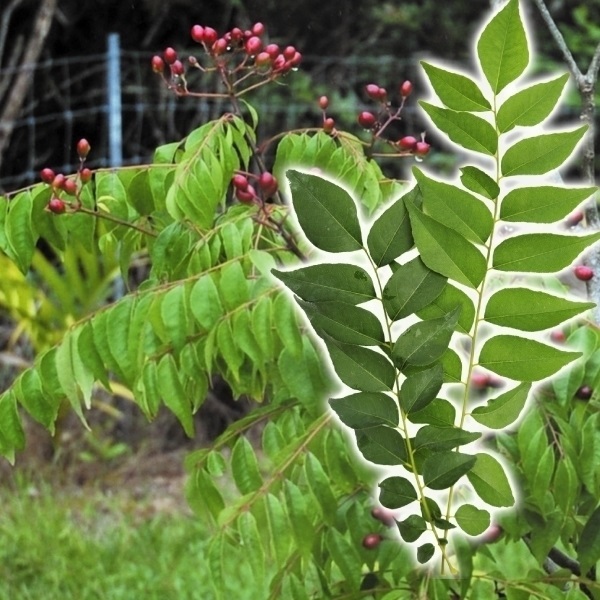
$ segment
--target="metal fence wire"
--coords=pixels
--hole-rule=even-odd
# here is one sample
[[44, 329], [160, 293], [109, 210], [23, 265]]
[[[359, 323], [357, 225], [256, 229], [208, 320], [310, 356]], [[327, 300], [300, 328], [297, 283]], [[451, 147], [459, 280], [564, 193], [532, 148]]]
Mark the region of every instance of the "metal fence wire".
[[[176, 97], [151, 69], [151, 53], [120, 50], [118, 38], [112, 34], [107, 41], [107, 51], [102, 54], [47, 60], [19, 68], [30, 70], [33, 81], [19, 117], [15, 123], [9, 147], [3, 159], [0, 175], [0, 190], [9, 192], [37, 181], [41, 168], [50, 167], [59, 172], [73, 172], [77, 167], [75, 145], [82, 136], [90, 141], [92, 148], [88, 163], [91, 168], [148, 163], [157, 145], [180, 139], [193, 128], [221, 114], [228, 107], [224, 101]], [[390, 89], [415, 73], [415, 62], [390, 56], [374, 57], [354, 56], [345, 58], [306, 56], [299, 71], [289, 75], [283, 85], [267, 85], [248, 98], [260, 114], [259, 137], [302, 126], [315, 126], [321, 122], [315, 98], [327, 92], [333, 100], [330, 111], [339, 123], [351, 127], [365, 98], [360, 89], [367, 83], [375, 82]], [[200, 81], [191, 83], [190, 88], [212, 91], [208, 81]], [[405, 113], [405, 127], [410, 128], [412, 114], [410, 108]], [[0, 70], [0, 78], [14, 74], [14, 69]]]

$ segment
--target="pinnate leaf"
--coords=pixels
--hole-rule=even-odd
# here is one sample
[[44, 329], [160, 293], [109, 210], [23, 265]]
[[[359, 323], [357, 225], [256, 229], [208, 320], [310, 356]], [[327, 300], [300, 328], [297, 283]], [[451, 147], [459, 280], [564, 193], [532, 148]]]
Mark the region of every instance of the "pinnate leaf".
[[286, 173], [290, 183], [293, 204], [298, 221], [309, 241], [318, 248], [330, 252], [344, 252], [362, 249], [362, 236], [355, 203], [351, 196], [342, 188], [320, 177], [288, 169]]

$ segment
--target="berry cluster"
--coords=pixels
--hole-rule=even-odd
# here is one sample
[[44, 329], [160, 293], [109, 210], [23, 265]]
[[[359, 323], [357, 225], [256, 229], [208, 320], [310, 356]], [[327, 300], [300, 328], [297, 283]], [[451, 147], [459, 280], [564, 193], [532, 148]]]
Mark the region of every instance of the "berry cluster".
[[[62, 214], [66, 212], [67, 208], [71, 210], [76, 210], [80, 207], [79, 194], [82, 186], [91, 180], [92, 175], [92, 171], [84, 165], [91, 148], [90, 143], [82, 137], [77, 144], [77, 152], [80, 162], [79, 169], [74, 177], [68, 177], [61, 173], [56, 174], [51, 168], [45, 168], [41, 170], [40, 175], [41, 180], [51, 186], [53, 194], [46, 207], [51, 212], [55, 214]], [[73, 201], [66, 199], [65, 196], [75, 197]]]
[[[156, 54], [152, 59], [152, 69], [165, 79], [169, 87], [181, 95], [191, 95], [200, 97], [239, 96], [249, 90], [274, 80], [296, 68], [302, 60], [302, 54], [293, 46], [281, 47], [274, 43], [265, 43], [266, 30], [265, 25], [259, 22], [246, 31], [236, 27], [220, 35], [214, 28], [196, 24], [191, 29], [191, 39], [203, 47], [205, 65], [196, 56], [190, 56], [187, 61], [189, 67], [205, 72], [218, 72], [227, 90], [227, 94], [212, 94], [189, 92], [185, 75], [186, 67], [174, 48], [169, 47], [164, 50], [162, 56]], [[249, 80], [252, 76], [260, 78], [258, 82], [248, 81], [248, 85], [245, 89], [233, 89], [240, 83]]]
[[[238, 173], [232, 178], [232, 182], [235, 192], [235, 196], [240, 202], [247, 203], [257, 203], [264, 207], [264, 202], [277, 193], [278, 189], [278, 183], [275, 177], [269, 171], [264, 171], [258, 176], [247, 173]], [[256, 186], [250, 184], [250, 179], [256, 179]]]
[[[407, 80], [400, 85], [398, 90], [400, 101], [398, 106], [394, 107], [391, 102], [386, 89], [374, 83], [366, 85], [365, 92], [368, 98], [377, 103], [376, 109], [369, 111], [365, 110], [360, 112], [357, 117], [358, 124], [363, 128], [371, 132], [373, 142], [377, 139], [385, 139], [381, 136], [392, 122], [401, 120], [401, 113], [404, 107], [406, 100], [411, 94], [413, 90], [413, 85], [411, 81]], [[425, 137], [422, 133], [420, 140], [410, 135], [405, 136], [396, 141], [384, 140], [402, 154], [410, 154], [420, 157], [427, 155], [430, 150], [430, 144], [425, 141]]]

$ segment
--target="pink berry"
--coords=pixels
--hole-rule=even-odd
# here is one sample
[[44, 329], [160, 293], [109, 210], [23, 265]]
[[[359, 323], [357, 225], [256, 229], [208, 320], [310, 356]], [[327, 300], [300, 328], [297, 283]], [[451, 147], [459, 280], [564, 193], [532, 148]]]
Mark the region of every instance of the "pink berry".
[[583, 219], [584, 218], [584, 214], [582, 210], [576, 210], [567, 217], [566, 222], [567, 226], [569, 227], [573, 227], [580, 223]]
[[156, 55], [152, 57], [152, 68], [154, 72], [158, 73], [162, 73], [164, 69], [165, 65], [164, 61], [163, 60], [160, 56]]
[[85, 184], [86, 183], [90, 181], [92, 176], [92, 172], [89, 168], [85, 168], [80, 171], [80, 178], [81, 182]]
[[55, 174], [53, 170], [49, 168], [45, 168], [41, 170], [40, 175], [42, 181], [48, 184], [52, 183], [55, 177]]
[[63, 188], [66, 193], [73, 196], [76, 195], [77, 191], [77, 186], [74, 180], [72, 179], [66, 179], [63, 185]]
[[400, 89], [400, 95], [404, 98], [408, 97], [411, 93], [413, 89], [413, 85], [411, 81], [406, 80], [401, 84]]
[[411, 136], [405, 136], [398, 141], [398, 145], [403, 149], [408, 150], [414, 150], [418, 141], [415, 137]]
[[375, 84], [368, 84], [365, 89], [368, 96], [376, 101], [379, 97], [379, 86]]
[[503, 532], [503, 529], [499, 525], [493, 524], [482, 534], [482, 543], [492, 543], [499, 539]]
[[302, 56], [301, 53], [296, 51], [293, 57], [288, 61], [291, 67], [292, 68], [296, 67], [300, 64], [302, 60]]
[[241, 190], [246, 190], [248, 187], [249, 183], [247, 177], [241, 174], [236, 174], [232, 179], [232, 183], [235, 188]]
[[255, 60], [255, 64], [258, 66], [268, 66], [271, 64], [272, 60], [269, 54], [268, 53], [263, 51], [257, 54]]
[[212, 45], [211, 50], [214, 55], [219, 55], [223, 54], [227, 51], [228, 45], [228, 41], [224, 38], [218, 38]]
[[175, 60], [170, 66], [172, 75], [182, 75], [184, 72], [184, 68], [183, 63], [179, 60]]
[[490, 375], [483, 373], [473, 373], [471, 377], [471, 387], [474, 389], [482, 390], [487, 388], [490, 384]]
[[566, 334], [561, 330], [555, 330], [551, 332], [550, 336], [551, 340], [555, 342], [556, 343], [563, 343], [566, 339]]
[[264, 24], [260, 22], [256, 22], [252, 27], [251, 30], [253, 35], [259, 37], [265, 34], [266, 29]]
[[64, 213], [66, 209], [66, 205], [61, 199], [56, 197], [52, 197], [48, 203], [47, 207], [52, 213], [56, 214], [60, 214]]
[[218, 38], [218, 34], [216, 30], [210, 27], [204, 27], [204, 33], [203, 37], [204, 39], [204, 43], [210, 48]]
[[256, 36], [251, 36], [245, 43], [245, 50], [248, 55], [255, 55], [261, 51], [262, 47], [262, 42], [260, 38]]
[[429, 143], [422, 141], [420, 141], [415, 144], [414, 151], [414, 153], [418, 156], [424, 156], [428, 154], [430, 150], [430, 144], [427, 144]]
[[371, 516], [375, 519], [379, 521], [388, 527], [392, 527], [395, 523], [394, 514], [389, 510], [379, 506], [377, 506], [372, 508], [371, 512]]
[[376, 117], [372, 113], [367, 111], [364, 111], [358, 114], [358, 122], [360, 126], [366, 129], [372, 129], [377, 121]]
[[77, 153], [80, 158], [86, 158], [89, 153], [91, 149], [91, 147], [88, 141], [84, 138], [83, 138], [78, 141], [77, 146]]
[[593, 389], [588, 385], [584, 385], [580, 387], [579, 387], [575, 394], [578, 399], [587, 400], [588, 400], [592, 397], [593, 393]]
[[263, 172], [259, 178], [258, 184], [261, 189], [264, 193], [264, 197], [269, 197], [273, 195], [277, 192], [278, 188], [278, 183], [275, 177], [271, 173], [267, 172]]
[[378, 100], [383, 102], [384, 101], [386, 100], [387, 96], [387, 91], [385, 88], [381, 87], [379, 87], [377, 97]]
[[371, 533], [366, 535], [363, 539], [362, 544], [364, 548], [369, 549], [373, 549], [377, 548], [380, 544], [383, 538], [380, 534], [375, 533]]
[[167, 47], [164, 51], [163, 54], [164, 60], [167, 64], [171, 65], [172, 64], [177, 60], [177, 55], [178, 57], [176, 50], [171, 47]]
[[284, 68], [286, 64], [286, 60], [282, 53], [280, 54], [274, 59], [273, 64], [273, 70], [276, 71], [280, 71]]
[[335, 121], [333, 118], [329, 117], [330, 118], [325, 119], [323, 123], [323, 130], [327, 133], [331, 133], [333, 130], [335, 126]]
[[582, 281], [588, 281], [592, 279], [594, 275], [593, 271], [590, 267], [583, 265], [578, 265], [574, 270], [575, 277]]
[[204, 29], [202, 26], [198, 25], [194, 25], [191, 30], [191, 37], [194, 41], [198, 43], [202, 43], [204, 40]]
[[241, 202], [245, 203], [249, 203], [253, 202], [256, 197], [256, 193], [254, 188], [249, 184], [245, 190], [240, 189], [236, 189], [235, 195], [237, 199]]
[[326, 110], [328, 108], [329, 104], [329, 100], [327, 96], [321, 96], [318, 101], [319, 106], [322, 110]]
[[293, 46], [288, 46], [284, 49], [283, 54], [287, 61], [288, 60], [292, 60], [294, 57], [296, 53], [296, 48]]
[[277, 58], [280, 53], [280, 49], [278, 45], [276, 44], [270, 44], [265, 47], [265, 52], [267, 52], [273, 61]]
[[236, 27], [232, 29], [230, 33], [230, 37], [231, 41], [236, 43], [240, 42], [243, 38], [244, 37], [244, 33], [240, 28]]
[[52, 182], [52, 187], [55, 189], [62, 189], [63, 186], [65, 181], [66, 181], [66, 177], [62, 174], [57, 174], [54, 178]]

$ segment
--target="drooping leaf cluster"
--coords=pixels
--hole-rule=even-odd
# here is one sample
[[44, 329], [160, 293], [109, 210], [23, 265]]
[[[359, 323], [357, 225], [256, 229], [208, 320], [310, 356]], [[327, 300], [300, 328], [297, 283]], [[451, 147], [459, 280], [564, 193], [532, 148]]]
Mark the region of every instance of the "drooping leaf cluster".
[[[554, 273], [568, 267], [585, 249], [600, 239], [600, 234], [579, 235], [558, 233], [553, 225], [596, 190], [549, 185], [525, 177], [541, 175], [559, 167], [573, 152], [587, 128], [523, 130], [543, 123], [558, 104], [567, 76], [531, 84], [521, 78], [529, 62], [528, 43], [517, 0], [511, 0], [486, 25], [476, 43], [480, 80], [428, 63], [422, 63], [440, 105], [422, 101], [421, 106], [437, 128], [472, 157], [461, 170], [460, 183], [440, 181], [415, 167], [413, 188], [391, 204], [370, 223], [361, 224], [353, 196], [337, 184], [312, 173], [287, 170], [294, 212], [307, 239], [319, 250], [341, 256], [338, 262], [320, 262], [294, 270], [274, 270], [274, 274], [290, 289], [326, 347], [335, 373], [352, 394], [330, 399], [330, 405], [343, 424], [354, 430], [357, 449], [368, 462], [392, 467], [394, 474], [380, 481], [379, 501], [390, 509], [402, 509], [398, 524], [401, 537], [410, 544], [420, 539], [416, 555], [419, 562], [431, 560], [436, 543], [446, 563], [447, 531], [457, 526], [470, 536], [482, 533], [490, 524], [490, 508], [512, 506], [515, 498], [501, 460], [477, 442], [485, 429], [504, 429], [519, 418], [535, 382], [549, 377], [582, 354], [542, 342], [542, 332], [591, 308], [594, 304], [558, 295], [528, 284], [527, 273]], [[475, 368], [499, 375], [506, 390], [474, 408], [470, 385]], [[503, 232], [506, 223], [529, 223], [531, 230], [520, 227], [507, 237]], [[460, 481], [461, 494], [453, 492]]]

